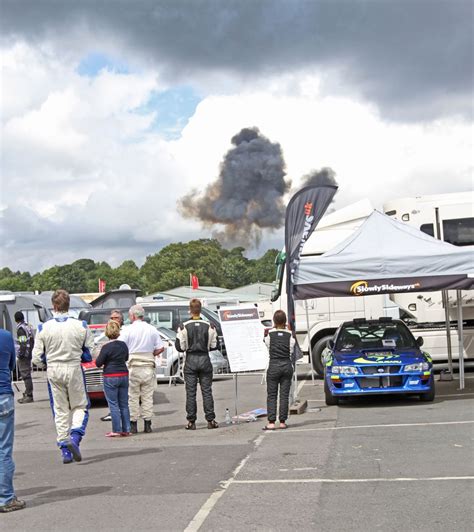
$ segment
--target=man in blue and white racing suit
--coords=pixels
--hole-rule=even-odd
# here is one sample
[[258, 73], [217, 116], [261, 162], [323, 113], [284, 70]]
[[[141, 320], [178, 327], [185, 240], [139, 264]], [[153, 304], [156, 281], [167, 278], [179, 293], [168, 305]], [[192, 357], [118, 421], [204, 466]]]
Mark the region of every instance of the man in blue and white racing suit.
[[57, 443], [62, 453], [63, 463], [69, 463], [82, 460], [79, 445], [84, 435], [88, 420], [88, 411], [89, 405], [81, 363], [92, 360], [90, 353], [93, 346], [93, 337], [86, 323], [68, 316], [70, 299], [67, 290], [56, 290], [52, 296], [54, 317], [38, 327], [33, 352], [33, 363], [39, 366], [46, 363], [47, 367], [48, 388], [57, 432]]

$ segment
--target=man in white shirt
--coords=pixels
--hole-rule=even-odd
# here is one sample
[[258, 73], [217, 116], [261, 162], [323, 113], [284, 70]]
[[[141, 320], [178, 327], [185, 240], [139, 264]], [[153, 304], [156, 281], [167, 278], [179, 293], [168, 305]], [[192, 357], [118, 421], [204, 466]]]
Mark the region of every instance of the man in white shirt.
[[126, 343], [129, 351], [129, 404], [132, 433], [137, 433], [137, 423], [140, 416], [140, 399], [141, 401], [141, 416], [144, 420], [144, 432], [148, 433], [152, 432], [151, 421], [153, 414], [153, 395], [156, 385], [155, 356], [159, 356], [164, 350], [164, 346], [157, 329], [143, 320], [145, 313], [143, 307], [139, 305], [134, 305], [129, 310], [131, 325], [123, 329], [119, 339]]

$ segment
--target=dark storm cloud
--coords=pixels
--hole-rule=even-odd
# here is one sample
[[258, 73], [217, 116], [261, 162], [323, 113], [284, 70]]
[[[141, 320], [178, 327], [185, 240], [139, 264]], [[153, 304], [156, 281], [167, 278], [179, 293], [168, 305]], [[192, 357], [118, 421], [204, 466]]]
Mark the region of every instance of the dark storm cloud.
[[233, 146], [226, 154], [221, 164], [219, 178], [207, 187], [205, 193], [199, 196], [194, 190], [179, 201], [179, 210], [185, 216], [198, 219], [210, 227], [214, 224], [222, 224], [224, 228], [223, 232], [215, 232], [214, 236], [226, 244], [258, 244], [262, 228], [276, 229], [284, 224], [285, 208], [282, 197], [289, 189], [291, 183], [285, 180], [285, 165], [280, 144], [272, 142], [260, 133], [257, 127], [243, 129], [230, 140]]
[[457, 113], [472, 115], [473, 37], [472, 25], [473, 3], [469, 0], [339, 0], [335, 2], [312, 0], [265, 0], [246, 2], [239, 0], [147, 0], [118, 0], [103, 2], [84, 0], [69, 2], [62, 0], [2, 0], [1, 27], [4, 43], [18, 37], [34, 41], [47, 39], [63, 47], [82, 38], [85, 45], [97, 46], [102, 40], [137, 53], [143, 60], [157, 63], [170, 80], [181, 80], [210, 71], [224, 71], [245, 77], [258, 76], [307, 68], [324, 74], [327, 91], [343, 91], [353, 96], [355, 92], [379, 105], [385, 116], [416, 120]]

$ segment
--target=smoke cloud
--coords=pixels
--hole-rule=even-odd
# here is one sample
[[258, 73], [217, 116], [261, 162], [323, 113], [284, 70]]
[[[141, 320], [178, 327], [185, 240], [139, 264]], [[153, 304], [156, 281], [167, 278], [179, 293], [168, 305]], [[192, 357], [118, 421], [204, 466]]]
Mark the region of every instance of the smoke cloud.
[[324, 167], [319, 170], [314, 170], [302, 177], [302, 188], [306, 186], [312, 185], [327, 186], [331, 185], [334, 186], [339, 186], [335, 178], [336, 174], [334, 170], [329, 167]]
[[255, 127], [243, 129], [230, 140], [233, 146], [226, 154], [220, 166], [220, 172], [216, 181], [210, 184], [201, 195], [195, 190], [178, 200], [178, 209], [184, 216], [199, 219], [207, 228], [217, 223], [224, 226], [223, 231], [214, 231], [212, 235], [226, 245], [259, 245], [262, 228], [275, 229], [284, 225], [285, 207], [283, 196], [290, 190], [291, 180], [285, 180], [285, 165], [280, 144], [271, 142]]

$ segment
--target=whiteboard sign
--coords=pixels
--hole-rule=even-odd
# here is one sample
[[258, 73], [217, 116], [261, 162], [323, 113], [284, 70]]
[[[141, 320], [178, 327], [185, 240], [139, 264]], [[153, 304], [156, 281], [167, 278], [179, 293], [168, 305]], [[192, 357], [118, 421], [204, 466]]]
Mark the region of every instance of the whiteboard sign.
[[255, 306], [246, 307], [240, 306], [236, 307], [221, 307], [218, 311], [225, 343], [229, 363], [232, 372], [236, 372], [258, 370], [262, 370], [266, 368], [268, 364], [268, 352], [264, 342], [264, 328], [260, 321], [258, 310]]

